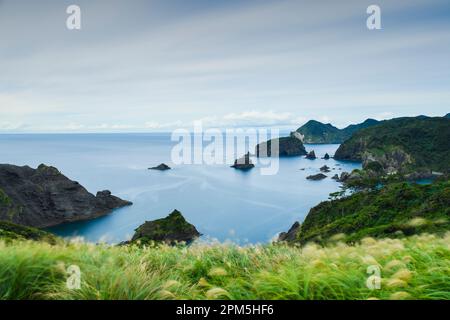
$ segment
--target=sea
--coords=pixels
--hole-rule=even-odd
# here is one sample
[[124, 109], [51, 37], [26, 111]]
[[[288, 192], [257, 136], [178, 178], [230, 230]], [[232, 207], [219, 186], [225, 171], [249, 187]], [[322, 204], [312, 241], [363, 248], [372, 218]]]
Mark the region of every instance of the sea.
[[[314, 161], [299, 157], [280, 158], [276, 174], [263, 174], [256, 159], [254, 169], [247, 171], [234, 170], [229, 164], [183, 163], [173, 163], [172, 151], [179, 141], [172, 141], [170, 133], [123, 133], [115, 134], [0, 134], [0, 163], [37, 167], [41, 163], [54, 166], [70, 179], [77, 181], [92, 193], [102, 190], [110, 190], [114, 195], [133, 202], [133, 206], [117, 209], [108, 215], [92, 220], [65, 224], [49, 228], [51, 232], [64, 237], [82, 237], [86, 241], [97, 243], [102, 242], [113, 244], [130, 239], [137, 227], [145, 222], [165, 217], [175, 209], [179, 210], [189, 222], [196, 226], [205, 241], [233, 242], [242, 245], [270, 242], [280, 232], [288, 230], [295, 221], [302, 222], [312, 207], [328, 199], [330, 193], [340, 190], [340, 184], [330, 178], [335, 174], [360, 168], [359, 163], [320, 159], [327, 153], [332, 156], [340, 145], [305, 145], [307, 151], [314, 150], [318, 158]], [[319, 168], [325, 165], [331, 168], [326, 179], [319, 181], [306, 180], [307, 176], [319, 173]], [[163, 162], [173, 168], [165, 172], [147, 169]]]

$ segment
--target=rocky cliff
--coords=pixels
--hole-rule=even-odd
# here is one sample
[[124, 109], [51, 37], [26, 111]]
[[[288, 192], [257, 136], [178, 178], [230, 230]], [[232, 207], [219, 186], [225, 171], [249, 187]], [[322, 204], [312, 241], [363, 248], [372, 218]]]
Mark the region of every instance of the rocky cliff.
[[108, 214], [111, 210], [132, 204], [114, 196], [107, 190], [99, 192], [95, 196], [89, 192], [77, 182], [70, 180], [55, 168], [41, 164], [37, 169], [26, 166], [21, 167], [7, 164], [0, 164], [0, 220], [9, 221], [17, 224], [42, 228], [68, 222], [91, 219]]
[[291, 136], [274, 139], [261, 143], [256, 146], [255, 151], [257, 157], [265, 157], [280, 156], [284, 157], [295, 156], [299, 156], [306, 155], [307, 153], [304, 146], [302, 141], [294, 135], [292, 133]]

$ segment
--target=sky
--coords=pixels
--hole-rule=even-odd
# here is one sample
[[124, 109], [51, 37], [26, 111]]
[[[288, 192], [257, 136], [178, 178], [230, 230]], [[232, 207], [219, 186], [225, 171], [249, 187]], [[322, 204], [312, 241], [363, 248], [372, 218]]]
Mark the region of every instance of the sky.
[[[169, 131], [201, 121], [205, 127], [241, 127], [264, 126], [295, 129], [311, 118], [341, 127], [370, 118], [387, 119], [395, 117], [420, 115], [441, 116], [450, 112], [450, 2], [446, 0], [309, 0], [229, 0], [225, 1], [197, 0], [60, 0], [48, 1], [0, 0], [0, 133], [87, 132], [136, 132]], [[66, 26], [66, 8], [73, 3], [81, 7], [81, 30], [69, 30]], [[382, 30], [370, 30], [366, 27], [367, 7], [373, 3], [381, 8]]]

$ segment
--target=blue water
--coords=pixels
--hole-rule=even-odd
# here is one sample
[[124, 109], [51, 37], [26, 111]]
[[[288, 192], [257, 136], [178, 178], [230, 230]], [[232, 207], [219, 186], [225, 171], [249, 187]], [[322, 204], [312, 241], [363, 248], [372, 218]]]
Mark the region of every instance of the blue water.
[[[115, 195], [133, 202], [133, 206], [115, 210], [112, 214], [94, 220], [67, 224], [50, 229], [57, 234], [63, 236], [83, 236], [87, 241], [116, 243], [131, 237], [135, 228], [146, 221], [164, 217], [174, 209], [180, 210], [189, 222], [193, 223], [205, 238], [236, 242], [241, 244], [267, 242], [280, 232], [285, 231], [296, 221], [302, 221], [311, 207], [328, 198], [329, 193], [339, 190], [339, 184], [330, 178], [333, 174], [360, 168], [359, 164], [318, 159], [313, 161], [300, 157], [280, 159], [280, 169], [276, 175], [265, 176], [256, 168], [248, 172], [243, 172], [232, 169], [227, 165], [185, 165], [173, 166], [170, 160], [171, 150], [175, 142], [170, 141], [170, 134], [108, 134], [60, 135], [0, 135], [0, 162], [36, 167], [41, 163], [54, 166], [71, 179], [79, 182], [91, 192], [108, 189]], [[336, 169], [328, 173], [329, 178], [321, 181], [306, 181], [306, 176], [317, 173], [324, 164]], [[327, 152], [332, 156], [339, 145], [306, 145], [307, 150], [315, 150], [317, 156], [321, 157]], [[171, 171], [160, 172], [146, 169], [163, 162], [174, 167]]]

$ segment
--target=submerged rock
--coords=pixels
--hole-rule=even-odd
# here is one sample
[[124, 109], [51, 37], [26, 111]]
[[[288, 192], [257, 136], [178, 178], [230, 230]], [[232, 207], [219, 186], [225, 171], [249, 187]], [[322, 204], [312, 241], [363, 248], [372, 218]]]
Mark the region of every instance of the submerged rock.
[[316, 159], [316, 156], [314, 150], [311, 151], [307, 154], [305, 158], [308, 159], [312, 160]]
[[230, 166], [233, 168], [241, 170], [249, 170], [255, 167], [250, 158], [250, 153], [247, 153], [242, 157], [236, 160], [235, 159], [234, 165]]
[[91, 219], [105, 215], [118, 208], [133, 204], [112, 195], [108, 190], [98, 192], [96, 196], [90, 193], [77, 182], [69, 179], [53, 167], [42, 164], [36, 169], [25, 166], [21, 167], [7, 164], [1, 164], [0, 169], [0, 220], [8, 221], [16, 224], [42, 228], [57, 225], [63, 223]]
[[201, 235], [194, 226], [186, 221], [182, 214], [177, 210], [175, 210], [165, 218], [146, 222], [137, 228], [131, 242], [139, 241], [142, 244], [154, 242], [161, 242], [173, 245], [179, 243], [190, 243]]
[[325, 172], [330, 172], [330, 168], [327, 166], [325, 165], [321, 167], [320, 170], [320, 171]]
[[327, 176], [321, 173], [315, 175], [311, 175], [309, 176], [305, 179], [317, 181], [318, 180], [322, 180], [326, 178], [327, 178]]
[[158, 166], [149, 168], [149, 170], [157, 170], [161, 171], [170, 170], [171, 168], [167, 165], [163, 163], [159, 165]]

